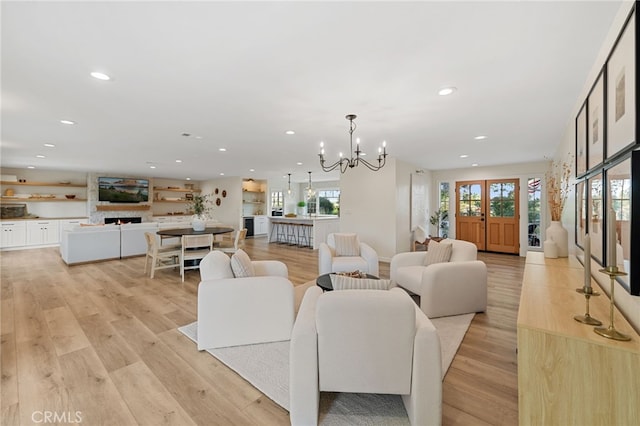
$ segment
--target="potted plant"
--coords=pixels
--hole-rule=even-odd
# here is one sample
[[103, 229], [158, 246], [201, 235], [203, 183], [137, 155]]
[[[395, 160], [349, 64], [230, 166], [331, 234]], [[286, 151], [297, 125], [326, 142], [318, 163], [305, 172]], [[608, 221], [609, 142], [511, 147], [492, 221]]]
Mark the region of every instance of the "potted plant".
[[192, 221], [192, 227], [194, 231], [203, 231], [206, 226], [206, 222], [209, 217], [208, 215], [212, 208], [211, 203], [209, 198], [211, 194], [202, 195], [198, 194], [194, 194], [193, 199], [190, 201], [189, 206], [190, 210], [193, 212]]
[[448, 211], [439, 209], [434, 212], [434, 213], [430, 218], [430, 224], [436, 226], [437, 239], [438, 238], [440, 238], [440, 230], [442, 227], [442, 221], [446, 220], [448, 217]]
[[298, 211], [298, 215], [304, 215], [304, 209], [306, 205], [305, 201], [300, 201], [297, 203]]

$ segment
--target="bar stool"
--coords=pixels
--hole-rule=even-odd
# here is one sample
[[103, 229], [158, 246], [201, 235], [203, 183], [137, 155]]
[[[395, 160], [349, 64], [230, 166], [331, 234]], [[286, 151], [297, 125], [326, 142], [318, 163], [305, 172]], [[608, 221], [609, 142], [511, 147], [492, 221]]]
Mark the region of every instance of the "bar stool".
[[287, 232], [286, 239], [288, 244], [291, 245], [298, 245], [298, 238], [296, 234], [296, 230], [299, 224], [295, 223], [289, 223], [287, 228]]
[[303, 247], [308, 245], [307, 230], [308, 225], [303, 223], [302, 223], [298, 225], [298, 245], [299, 247]]
[[286, 229], [287, 223], [285, 222], [278, 222], [277, 225], [276, 240], [278, 243], [282, 243], [286, 242]]

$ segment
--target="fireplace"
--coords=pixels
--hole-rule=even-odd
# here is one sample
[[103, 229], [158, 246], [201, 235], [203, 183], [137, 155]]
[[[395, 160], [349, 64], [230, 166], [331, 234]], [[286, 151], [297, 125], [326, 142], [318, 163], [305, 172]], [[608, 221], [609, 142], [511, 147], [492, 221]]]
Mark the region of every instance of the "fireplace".
[[118, 217], [110, 218], [106, 217], [105, 219], [104, 217], [104, 223], [107, 224], [114, 224], [114, 223], [118, 225], [130, 223], [142, 223], [142, 217]]

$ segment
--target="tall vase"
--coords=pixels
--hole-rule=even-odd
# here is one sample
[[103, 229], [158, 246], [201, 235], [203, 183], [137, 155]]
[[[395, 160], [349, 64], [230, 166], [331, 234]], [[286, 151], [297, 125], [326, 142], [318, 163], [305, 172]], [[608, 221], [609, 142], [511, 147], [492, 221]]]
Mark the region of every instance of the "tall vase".
[[191, 224], [194, 231], [204, 231], [206, 226], [206, 217], [202, 215], [193, 215], [192, 218]]
[[562, 225], [561, 221], [551, 221], [551, 225], [546, 229], [546, 236], [547, 240], [551, 240], [556, 244], [557, 248], [557, 253], [558, 257], [568, 257], [568, 232]]

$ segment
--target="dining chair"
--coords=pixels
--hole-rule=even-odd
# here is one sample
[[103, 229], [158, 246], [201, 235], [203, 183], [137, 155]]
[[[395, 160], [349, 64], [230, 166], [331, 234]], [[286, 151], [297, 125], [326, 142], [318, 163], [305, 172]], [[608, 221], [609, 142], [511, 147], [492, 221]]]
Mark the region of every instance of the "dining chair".
[[[199, 262], [195, 262], [204, 258], [213, 248], [213, 241], [214, 239], [213, 234], [204, 234], [200, 235], [183, 235], [182, 240], [181, 255], [182, 253], [181, 272], [181, 279], [183, 283], [185, 270], [199, 268]], [[185, 261], [194, 261], [189, 266], [185, 266]]]
[[161, 247], [156, 234], [149, 232], [144, 233], [147, 244], [147, 249], [145, 261], [145, 268], [144, 272], [146, 276], [149, 259], [151, 259], [151, 265], [150, 278], [154, 278], [155, 271], [159, 269], [174, 268], [178, 268], [182, 263], [182, 253], [180, 247], [176, 246], [165, 247]]
[[239, 248], [244, 248], [244, 243], [246, 238], [247, 230], [248, 229], [244, 228], [235, 232], [235, 236], [233, 240], [228, 242], [224, 241], [220, 242], [215, 248], [223, 252], [232, 254], [236, 252]]

